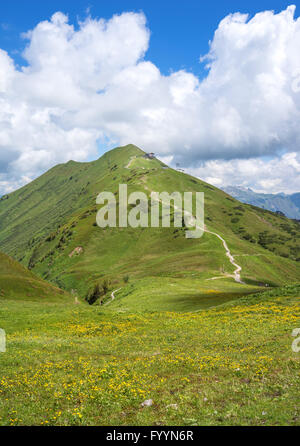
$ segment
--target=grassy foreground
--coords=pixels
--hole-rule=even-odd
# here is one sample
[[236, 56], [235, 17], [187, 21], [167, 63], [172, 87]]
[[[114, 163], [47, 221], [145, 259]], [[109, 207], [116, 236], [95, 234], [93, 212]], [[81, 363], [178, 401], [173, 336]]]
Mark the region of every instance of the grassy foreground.
[[[300, 354], [292, 351], [292, 330], [300, 326], [300, 286], [290, 286], [280, 289], [271, 290], [261, 295], [249, 296], [215, 308], [197, 312], [124, 313], [111, 311], [108, 307], [89, 307], [82, 303], [38, 302], [3, 300], [0, 309], [0, 326], [7, 332], [7, 353], [0, 353], [0, 425], [300, 425]], [[140, 403], [151, 397], [154, 406], [142, 408]]]

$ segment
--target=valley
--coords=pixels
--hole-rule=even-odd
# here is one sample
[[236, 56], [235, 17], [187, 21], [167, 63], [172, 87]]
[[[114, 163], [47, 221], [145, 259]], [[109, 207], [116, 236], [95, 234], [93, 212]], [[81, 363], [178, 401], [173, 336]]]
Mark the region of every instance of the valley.
[[[137, 147], [130, 145], [112, 150], [96, 161], [88, 163], [69, 163], [57, 166], [27, 185], [0, 200], [0, 327], [6, 331], [7, 353], [0, 353], [0, 425], [183, 425], [299, 425], [299, 355], [292, 350], [292, 332], [299, 324], [300, 310], [299, 265], [299, 224], [280, 215], [239, 202], [220, 190], [200, 180], [170, 168], [157, 159], [150, 159]], [[203, 237], [187, 240], [185, 227], [134, 228], [130, 227], [99, 228], [96, 223], [98, 193], [105, 191], [113, 191], [119, 209], [119, 184], [127, 184], [129, 192], [174, 191], [205, 192], [205, 222]], [[95, 289], [102, 293], [88, 304], [86, 299]], [[143, 401], [153, 399], [152, 407], [143, 407]], [[174, 205], [171, 212], [171, 222], [176, 210]]]

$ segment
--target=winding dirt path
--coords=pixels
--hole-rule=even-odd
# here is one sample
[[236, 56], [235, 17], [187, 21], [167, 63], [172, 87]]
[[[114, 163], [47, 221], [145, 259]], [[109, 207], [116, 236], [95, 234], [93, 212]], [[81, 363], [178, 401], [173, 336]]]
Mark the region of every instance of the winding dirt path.
[[[202, 230], [207, 233], [211, 234], [215, 236], [222, 241], [223, 246], [226, 252], [226, 256], [227, 256], [231, 264], [236, 268], [234, 271], [233, 275], [229, 274], [226, 274], [227, 277], [233, 277], [236, 282], [241, 284], [245, 284], [244, 283], [241, 279], [241, 275], [240, 274], [242, 270], [242, 267], [236, 263], [236, 262], [233, 255], [232, 255], [227, 243], [222, 236], [217, 233], [210, 231], [206, 229], [205, 224], [203, 229], [197, 226], [196, 225], [196, 229]], [[190, 213], [184, 210], [184, 214], [190, 218], [191, 222], [195, 222], [195, 220], [194, 216]], [[130, 168], [130, 166], [135, 157], [133, 157], [129, 162], [126, 168]], [[151, 191], [145, 184], [145, 189], [148, 190], [151, 194]], [[178, 207], [174, 206], [174, 209], [178, 209]], [[112, 300], [114, 300], [113, 293], [112, 294]], [[117, 292], [118, 290], [114, 291]], [[212, 278], [215, 279], [217, 278]]]
[[[222, 236], [221, 236], [217, 233], [208, 230], [204, 224], [204, 228], [200, 228], [199, 226], [196, 226], [196, 228], [202, 230], [207, 233], [211, 234], [215, 236], [222, 241], [223, 246], [226, 252], [226, 256], [227, 256], [231, 264], [236, 268], [234, 271], [233, 275], [229, 274], [228, 273], [227, 277], [233, 277], [236, 282], [239, 283], [244, 284], [241, 279], [240, 273], [242, 269], [242, 267], [236, 263], [236, 262], [233, 255], [232, 255], [227, 243]], [[190, 222], [192, 225], [195, 221], [195, 219], [192, 214], [186, 211], [183, 213], [190, 218]]]
[[111, 300], [110, 300], [106, 303], [103, 305], [105, 306], [109, 304], [114, 300], [115, 300], [115, 293], [116, 293], [122, 289], [123, 288], [118, 288], [120, 289], [114, 290], [111, 294]]
[[124, 167], [127, 169], [129, 169], [132, 163], [136, 158], [136, 156], [132, 156], [134, 157], [131, 157], [129, 163]]
[[226, 242], [219, 234], [206, 230], [204, 231], [211, 234], [212, 234], [219, 238], [221, 240], [226, 251], [226, 256], [228, 257], [231, 264], [236, 267], [235, 272], [234, 270], [233, 277], [234, 279], [237, 283], [244, 284], [244, 283], [241, 279], [240, 273], [242, 269], [242, 267], [236, 263], [234, 257], [231, 253]]
[[113, 294], [121, 290], [123, 288], [120, 288], [112, 292], [111, 296], [111, 300], [112, 302], [115, 298], [115, 294]]
[[[226, 256], [227, 256], [230, 262], [236, 269], [235, 269], [233, 274], [226, 274], [227, 277], [232, 277], [238, 283], [243, 284], [245, 283], [241, 280], [241, 276], [240, 273], [242, 269], [242, 267], [236, 263], [236, 262], [224, 238], [217, 233], [210, 231], [204, 225], [204, 229], [196, 225], [195, 228], [198, 229], [202, 230], [207, 233], [211, 234], [215, 236], [222, 241], [223, 246], [226, 252]], [[195, 217], [190, 213], [186, 211], [184, 211], [184, 215], [188, 217], [190, 221], [192, 227], [195, 223]], [[149, 192], [151, 192], [149, 188], [146, 185], [145, 187]], [[174, 209], [178, 210], [178, 207], [174, 206]], [[212, 278], [215, 279], [217, 278]]]

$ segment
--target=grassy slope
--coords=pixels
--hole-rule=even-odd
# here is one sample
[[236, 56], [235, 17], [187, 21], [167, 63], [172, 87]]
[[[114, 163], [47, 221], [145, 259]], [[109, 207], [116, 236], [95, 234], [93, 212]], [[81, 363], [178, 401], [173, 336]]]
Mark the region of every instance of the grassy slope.
[[222, 280], [208, 281], [193, 277], [182, 278], [166, 277], [147, 277], [140, 280], [124, 285], [119, 291], [115, 293], [115, 299], [113, 302], [108, 296], [105, 302], [105, 308], [110, 310], [126, 312], [165, 311], [192, 311], [198, 309], [208, 309], [242, 297], [253, 292], [258, 288], [243, 285], [235, 283], [230, 277]]
[[[206, 308], [207, 288], [224, 292], [224, 301], [228, 300], [226, 296], [248, 293], [256, 289], [250, 285], [241, 287], [228, 279], [211, 282], [205, 280], [215, 276], [223, 277], [220, 271], [232, 273], [234, 268], [228, 260], [221, 242], [214, 235], [206, 234], [199, 240], [186, 240], [184, 230], [168, 229], [101, 229], [94, 226], [97, 209], [95, 199], [100, 191], [109, 190], [117, 193], [120, 182], [128, 184], [130, 192], [135, 190], [150, 191], [204, 191], [206, 223], [208, 229], [219, 232], [226, 240], [233, 254], [238, 255], [238, 262], [243, 266], [242, 277], [254, 285], [258, 283], [282, 284], [295, 281], [299, 275], [299, 262], [294, 261], [299, 255], [299, 225], [292, 221], [263, 210], [239, 203], [223, 192], [199, 180], [172, 169], [165, 169], [158, 160], [144, 160], [142, 151], [134, 146], [126, 146], [107, 153], [97, 161], [89, 163], [69, 163], [55, 167], [44, 175], [0, 202], [0, 248], [30, 265], [37, 274], [69, 290], [74, 288], [83, 296], [92, 284], [106, 277], [111, 280], [111, 288], [116, 289], [123, 285], [122, 278], [128, 274], [137, 298], [143, 297], [147, 288], [141, 289], [141, 284], [157, 284], [157, 289], [175, 279], [176, 285], [173, 290], [175, 307], [167, 305], [167, 309], [192, 309], [184, 303], [189, 295], [194, 308]], [[83, 247], [83, 253], [70, 258], [69, 254], [78, 246]], [[166, 305], [158, 299], [153, 309], [166, 309]], [[210, 301], [212, 305], [220, 301], [219, 297]], [[161, 289], [165, 297], [167, 287]]]
[[[300, 425], [299, 398], [300, 354], [292, 351], [292, 331], [300, 325], [300, 286], [290, 286], [246, 298], [205, 311], [186, 313], [128, 313], [124, 314], [82, 304], [23, 302], [7, 300], [0, 305], [0, 325], [7, 332], [7, 353], [0, 356], [0, 425], [260, 425]], [[155, 403], [152, 407], [141, 409], [141, 403], [151, 397]]]
[[63, 297], [67, 297], [67, 293], [50, 284], [36, 276], [13, 259], [4, 254], [0, 253], [0, 301], [2, 302], [7, 299], [12, 300], [42, 300], [44, 301], [62, 299]]
[[[26, 255], [30, 248], [56, 228], [61, 222], [65, 222], [73, 213], [89, 204], [94, 203], [103, 179], [111, 174], [114, 160], [110, 160], [110, 156], [108, 152], [97, 161], [89, 163], [81, 163], [70, 161], [68, 163], [56, 166], [29, 184], [14, 192], [0, 199], [0, 243], [3, 251], [15, 257], [19, 260], [28, 260]], [[118, 148], [113, 158], [117, 158], [124, 164], [128, 158], [140, 149], [130, 145], [124, 152]]]

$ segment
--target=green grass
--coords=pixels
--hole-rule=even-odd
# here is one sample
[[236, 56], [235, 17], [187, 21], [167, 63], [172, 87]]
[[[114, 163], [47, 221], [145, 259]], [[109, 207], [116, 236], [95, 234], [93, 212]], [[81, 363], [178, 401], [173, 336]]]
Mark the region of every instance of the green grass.
[[258, 286], [237, 284], [230, 278], [215, 280], [196, 279], [192, 274], [190, 278], [158, 277], [148, 277], [125, 285], [116, 293], [114, 302], [107, 296], [107, 307], [111, 310], [126, 312], [165, 311], [195, 311], [214, 307], [239, 298], [259, 290]]
[[41, 302], [46, 302], [56, 300], [66, 301], [67, 299], [71, 299], [70, 295], [64, 291], [50, 284], [36, 276], [14, 260], [4, 254], [0, 253], [0, 303], [7, 299], [15, 300], [18, 299], [22, 300], [27, 299], [30, 301], [35, 300]]
[[[295, 285], [241, 298], [217, 307], [196, 312], [126, 312], [110, 307], [89, 306], [82, 303], [78, 305], [66, 302], [18, 300], [4, 299], [0, 307], [0, 326], [7, 332], [7, 353], [0, 353], [0, 425], [300, 425], [300, 369], [300, 354], [292, 351], [292, 330], [300, 326], [300, 286]], [[142, 409], [141, 403], [151, 397], [155, 405]], [[184, 289], [186, 283], [179, 280], [177, 285]], [[155, 298], [150, 287], [149, 297]]]

